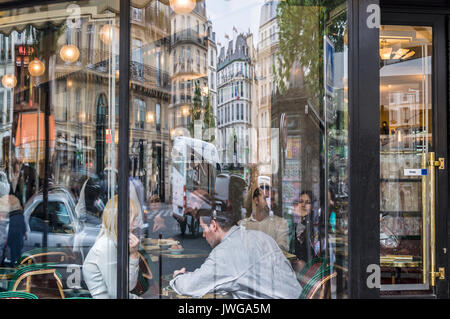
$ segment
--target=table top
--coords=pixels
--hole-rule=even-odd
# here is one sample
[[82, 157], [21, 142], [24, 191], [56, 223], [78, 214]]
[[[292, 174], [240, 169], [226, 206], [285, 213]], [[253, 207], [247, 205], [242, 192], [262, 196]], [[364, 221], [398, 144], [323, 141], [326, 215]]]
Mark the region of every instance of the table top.
[[283, 251], [283, 253], [285, 256], [289, 261], [293, 261], [297, 260], [297, 256], [294, 254], [288, 253], [290, 252]]
[[[193, 299], [193, 297], [189, 296], [180, 295], [175, 292], [170, 286], [167, 286], [162, 289], [162, 296], [167, 297], [171, 299]], [[210, 294], [206, 294], [203, 296], [199, 298], [201, 299], [227, 299], [231, 298], [231, 294], [211, 293]]]
[[[194, 258], [207, 257], [209, 254], [209, 252], [205, 250], [199, 249], [184, 249], [181, 253], [177, 253], [171, 252], [168, 250], [163, 250], [161, 253], [162, 256], [169, 258]], [[158, 253], [157, 251], [153, 251], [152, 253]]]

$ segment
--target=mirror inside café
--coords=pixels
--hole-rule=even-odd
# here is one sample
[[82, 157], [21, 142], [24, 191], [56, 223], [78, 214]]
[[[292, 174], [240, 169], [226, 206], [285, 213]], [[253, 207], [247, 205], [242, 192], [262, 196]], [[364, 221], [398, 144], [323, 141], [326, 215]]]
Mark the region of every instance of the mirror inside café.
[[433, 236], [432, 230], [431, 203], [434, 199], [433, 172], [427, 167], [432, 145], [432, 45], [433, 31], [431, 27], [415, 26], [383, 25], [380, 30], [380, 210], [380, 257], [382, 294], [400, 294], [415, 291], [428, 291], [433, 284], [430, 280], [429, 275], [433, 248], [430, 244]]
[[[348, 298], [348, 32], [347, 1], [132, 0], [130, 10], [129, 150], [127, 156], [129, 171], [129, 297], [147, 299], [174, 298]], [[0, 108], [2, 112], [0, 127], [0, 244], [0, 290], [10, 293], [27, 293], [38, 298], [117, 298], [117, 264], [118, 164], [125, 156], [119, 153], [119, 61], [119, 13], [119, 1], [97, 1], [75, 1], [4, 11], [0, 18]]]

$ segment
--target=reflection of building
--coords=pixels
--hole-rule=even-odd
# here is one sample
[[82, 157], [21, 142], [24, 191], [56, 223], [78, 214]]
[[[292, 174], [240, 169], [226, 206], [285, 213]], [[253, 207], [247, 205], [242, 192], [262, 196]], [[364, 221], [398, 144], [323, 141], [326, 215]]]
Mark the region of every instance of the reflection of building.
[[258, 128], [258, 153], [259, 174], [268, 176], [272, 173], [271, 161], [271, 99], [272, 93], [276, 90], [275, 85], [273, 70], [277, 68], [276, 57], [278, 49], [278, 26], [276, 16], [276, 9], [279, 1], [271, 1], [267, 0], [261, 8], [259, 31], [259, 37], [256, 66], [258, 81], [258, 107], [256, 115], [257, 120], [255, 124]]
[[[304, 81], [304, 74], [300, 64], [295, 62], [292, 68], [287, 90], [281, 95], [278, 91], [272, 96], [271, 107], [271, 115], [272, 127], [279, 128], [279, 137], [278, 142], [272, 139], [272, 143], [277, 145], [279, 166], [272, 176], [272, 184], [279, 187], [275, 190], [278, 194], [277, 203], [279, 207], [284, 207], [281, 213], [286, 214], [292, 207], [293, 201], [297, 199], [300, 191], [312, 191], [314, 198], [319, 199], [321, 195], [321, 161], [321, 143], [323, 126], [318, 116], [317, 109], [309, 103]], [[320, 204], [316, 201], [315, 205]]]
[[[13, 117], [13, 89], [2, 86], [0, 88], [0, 110], [1, 114], [0, 129], [0, 141], [1, 145], [0, 152], [0, 166], [5, 170], [9, 164], [10, 145], [11, 145]], [[16, 37], [11, 35], [7, 37], [0, 33], [0, 73], [2, 76], [8, 74], [14, 74], [14, 52], [15, 42], [17, 41]]]
[[208, 84], [209, 90], [208, 90], [210, 101], [215, 119], [216, 123], [216, 127], [214, 135], [217, 137], [217, 53], [216, 40], [215, 38], [216, 34], [212, 30], [213, 26], [211, 21], [208, 21], [208, 53], [207, 57], [208, 61]]
[[239, 34], [234, 42], [230, 41], [227, 48], [222, 47], [218, 58], [217, 75], [218, 103], [217, 101], [217, 121], [219, 132], [218, 149], [223, 163], [246, 164], [250, 162], [251, 147], [249, 131], [252, 125], [252, 94], [254, 78], [253, 39], [252, 34]]
[[169, 151], [169, 139], [168, 108], [170, 100], [169, 58], [170, 38], [170, 7], [158, 1], [153, 1], [143, 8], [132, 7], [131, 18], [132, 26], [131, 30], [132, 52], [131, 56], [132, 64], [132, 95], [133, 117], [130, 124], [131, 142], [130, 158], [131, 176], [139, 176], [145, 186], [147, 199], [153, 194], [157, 194], [164, 202], [168, 193], [168, 168], [164, 160]]
[[[116, 22], [109, 13], [104, 13], [101, 22], [83, 17], [75, 24], [67, 27], [61, 26], [63, 31], [58, 39], [58, 47], [64, 44], [75, 44], [81, 53], [76, 63], [65, 63], [57, 53], [54, 68], [55, 79], [51, 84], [51, 113], [54, 120], [55, 151], [52, 160], [52, 172], [55, 182], [71, 188], [72, 177], [102, 173], [105, 168], [112, 165], [117, 166], [117, 156], [110, 156], [117, 153], [119, 113], [118, 103], [119, 51]], [[147, 198], [153, 193], [157, 193], [163, 201], [169, 187], [166, 182], [168, 169], [163, 159], [168, 151], [169, 129], [167, 121], [167, 113], [170, 91], [170, 85], [167, 66], [169, 62], [168, 51], [170, 26], [169, 19], [169, 7], [156, 1], [143, 8], [132, 8], [132, 34], [130, 108], [130, 148], [129, 155], [131, 176], [139, 177], [144, 184]], [[15, 112], [33, 111], [31, 100], [39, 99], [26, 81], [20, 81], [14, 91], [21, 93], [16, 98]], [[113, 38], [103, 37], [105, 28], [115, 30], [112, 34]], [[24, 63], [23, 74], [29, 75]], [[44, 132], [41, 124], [38, 132]]]
[[[53, 174], [56, 183], [72, 188], [73, 184], [72, 178], [76, 176], [86, 176], [103, 173], [105, 167], [110, 166], [113, 158], [109, 155], [116, 151], [115, 143], [118, 135], [118, 94], [116, 90], [118, 62], [118, 45], [112, 45], [113, 39], [100, 38], [99, 34], [108, 27], [104, 20], [100, 22], [94, 19], [82, 18], [75, 24], [60, 27], [64, 31], [58, 40], [60, 44], [73, 44], [80, 50], [80, 55], [77, 61], [71, 64], [64, 62], [59, 54], [56, 55], [54, 70], [55, 80], [51, 85], [51, 111], [55, 119], [56, 143], [54, 156], [52, 160]], [[113, 30], [115, 21], [107, 13], [101, 16], [108, 20]]]
[[208, 35], [208, 31], [212, 30], [207, 20], [205, 3], [203, 0], [197, 2], [193, 11], [188, 14], [177, 14], [172, 11], [170, 16], [171, 26], [171, 70], [170, 68], [171, 80], [172, 100], [170, 105], [169, 124], [171, 128], [182, 127], [187, 128], [191, 120], [189, 113], [193, 103], [195, 84], [196, 83], [202, 88], [209, 87], [208, 82], [208, 61], [209, 45], [215, 47], [212, 35]]

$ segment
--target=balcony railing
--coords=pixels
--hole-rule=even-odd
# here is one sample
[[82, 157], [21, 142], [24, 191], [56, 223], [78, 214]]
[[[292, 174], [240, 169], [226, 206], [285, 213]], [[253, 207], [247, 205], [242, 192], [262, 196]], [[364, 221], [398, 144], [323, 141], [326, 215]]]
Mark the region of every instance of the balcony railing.
[[207, 38], [199, 34], [194, 30], [183, 30], [177, 32], [172, 35], [172, 45], [175, 45], [177, 42], [182, 41], [188, 41], [193, 42], [199, 44], [203, 46], [206, 46], [206, 42]]

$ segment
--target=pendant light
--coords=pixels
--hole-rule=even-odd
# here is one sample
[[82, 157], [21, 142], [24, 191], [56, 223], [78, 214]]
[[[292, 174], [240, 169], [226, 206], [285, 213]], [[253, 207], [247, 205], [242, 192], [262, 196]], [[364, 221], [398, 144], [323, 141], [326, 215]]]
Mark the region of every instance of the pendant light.
[[6, 88], [7, 88], [11, 89], [15, 87], [17, 83], [17, 78], [12, 74], [5, 74], [2, 78], [2, 85]]
[[44, 63], [37, 58], [36, 58], [31, 62], [29, 64], [28, 69], [30, 74], [35, 77], [41, 76], [45, 71], [45, 67]]
[[99, 35], [102, 42], [107, 45], [111, 44], [113, 40], [118, 32], [117, 27], [110, 24], [105, 24], [100, 30], [100, 31]]
[[187, 14], [191, 12], [195, 8], [196, 4], [196, 0], [170, 0], [170, 6], [175, 13], [180, 14]]
[[59, 53], [60, 53], [60, 56], [63, 61], [69, 63], [73, 63], [77, 61], [79, 57], [80, 53], [79, 49], [74, 45], [67, 44], [63, 46], [62, 47]]

